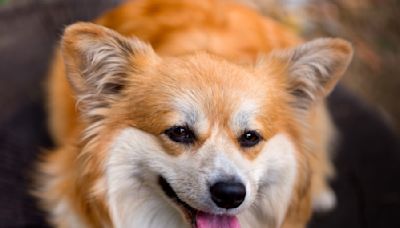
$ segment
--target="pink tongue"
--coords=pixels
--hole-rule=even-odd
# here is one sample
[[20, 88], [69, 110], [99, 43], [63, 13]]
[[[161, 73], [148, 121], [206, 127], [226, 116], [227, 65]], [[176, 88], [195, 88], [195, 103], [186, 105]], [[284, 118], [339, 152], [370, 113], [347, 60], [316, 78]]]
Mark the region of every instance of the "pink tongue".
[[196, 215], [196, 220], [197, 228], [240, 228], [240, 225], [238, 220], [236, 216], [220, 215], [216, 215], [200, 212]]

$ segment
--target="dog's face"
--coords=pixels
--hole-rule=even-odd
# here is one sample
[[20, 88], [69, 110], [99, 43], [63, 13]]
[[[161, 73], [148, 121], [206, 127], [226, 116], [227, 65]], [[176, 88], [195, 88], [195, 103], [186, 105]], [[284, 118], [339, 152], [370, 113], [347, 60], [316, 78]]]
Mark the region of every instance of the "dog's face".
[[86, 136], [88, 140], [86, 151], [94, 156], [102, 150], [102, 176], [93, 188], [93, 192], [105, 192], [105, 197], [114, 225], [118, 227], [176, 227], [192, 224], [198, 227], [239, 227], [239, 223], [254, 227], [258, 220], [275, 227], [282, 222], [293, 193], [298, 175], [301, 156], [299, 135], [301, 118], [315, 101], [331, 90], [347, 66], [352, 50], [346, 42], [338, 40], [319, 40], [290, 51], [275, 52], [254, 66], [239, 66], [205, 53], [176, 57], [160, 57], [147, 45], [137, 40], [130, 40], [102, 27], [88, 24], [78, 24], [67, 29], [63, 42], [63, 49], [70, 81], [76, 91], [82, 114], [88, 125]]
[[[118, 179], [114, 175], [128, 175], [111, 186], [117, 188], [121, 185], [120, 181], [133, 185], [139, 183], [160, 193], [153, 193], [164, 196], [190, 219], [197, 223], [209, 219], [211, 215], [235, 215], [249, 208], [260, 195], [259, 190], [265, 188], [278, 188], [284, 199], [289, 197], [295, 176], [296, 160], [290, 137], [286, 132], [284, 107], [280, 104], [284, 103], [285, 94], [279, 94], [279, 81], [267, 80], [255, 71], [247, 70], [206, 54], [200, 54], [183, 58], [173, 58], [160, 60], [151, 70], [143, 74], [141, 79], [133, 82], [126, 95], [121, 98], [119, 112], [125, 116], [127, 125], [116, 137], [109, 151], [110, 158], [109, 169], [110, 180]], [[223, 219], [235, 222], [235, 217], [217, 216]], [[122, 190], [132, 192], [132, 186]], [[207, 213], [200, 216], [199, 211]]]

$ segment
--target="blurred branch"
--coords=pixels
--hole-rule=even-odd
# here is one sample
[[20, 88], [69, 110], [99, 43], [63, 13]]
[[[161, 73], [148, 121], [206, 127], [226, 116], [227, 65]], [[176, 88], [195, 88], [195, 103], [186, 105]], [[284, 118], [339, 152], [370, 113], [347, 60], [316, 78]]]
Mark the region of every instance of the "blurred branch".
[[0, 0], [0, 5], [4, 4], [8, 2], [8, 0]]

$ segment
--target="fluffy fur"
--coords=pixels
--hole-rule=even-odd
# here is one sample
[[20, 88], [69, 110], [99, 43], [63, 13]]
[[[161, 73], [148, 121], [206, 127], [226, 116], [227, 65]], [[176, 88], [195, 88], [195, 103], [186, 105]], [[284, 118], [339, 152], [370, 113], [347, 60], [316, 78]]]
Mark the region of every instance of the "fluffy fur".
[[[56, 227], [179, 227], [190, 226], [190, 222], [182, 209], [168, 198], [158, 183], [159, 175], [163, 176], [181, 200], [197, 210], [213, 214], [237, 215], [242, 227], [305, 227], [311, 214], [313, 201], [316, 207], [323, 208], [332, 206], [334, 197], [326, 184], [326, 179], [333, 173], [328, 157], [328, 149], [333, 133], [333, 128], [322, 100], [331, 91], [346, 69], [352, 55], [352, 48], [348, 42], [338, 39], [320, 39], [294, 47], [301, 40], [283, 26], [246, 8], [228, 1], [148, 0], [128, 2], [99, 18], [95, 23], [76, 23], [66, 29], [50, 73], [49, 88], [50, 129], [59, 148], [47, 154], [40, 168], [36, 194], [49, 214], [49, 219]], [[246, 199], [237, 209], [222, 209], [214, 205], [210, 197], [209, 184], [228, 179], [240, 180], [246, 187]], [[196, 140], [193, 144], [184, 145], [173, 141], [164, 133], [170, 126], [188, 126], [195, 132]], [[262, 137], [261, 142], [252, 147], [244, 148], [239, 145], [238, 139], [245, 130], [256, 130]]]

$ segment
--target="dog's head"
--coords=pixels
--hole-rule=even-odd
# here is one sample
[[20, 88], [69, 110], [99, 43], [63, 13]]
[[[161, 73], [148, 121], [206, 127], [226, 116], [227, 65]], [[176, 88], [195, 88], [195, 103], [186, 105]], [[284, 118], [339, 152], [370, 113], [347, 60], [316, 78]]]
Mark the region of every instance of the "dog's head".
[[[331, 91], [350, 61], [352, 50], [347, 42], [337, 39], [319, 39], [290, 50], [276, 51], [266, 56], [253, 66], [239, 66], [207, 53], [200, 53], [177, 57], [159, 57], [150, 46], [137, 39], [129, 39], [103, 27], [84, 22], [67, 27], [62, 44], [69, 79], [76, 94], [83, 120], [87, 126], [84, 137], [85, 145], [81, 165], [89, 164], [91, 160], [102, 161], [95, 166], [100, 175], [91, 189], [92, 194], [103, 193], [103, 199], [108, 206], [112, 223], [118, 227], [167, 227], [193, 224], [198, 227], [237, 227], [241, 224], [254, 224], [259, 221], [276, 226], [283, 220], [300, 172], [302, 118], [315, 103]], [[94, 171], [85, 169], [86, 174]]]

